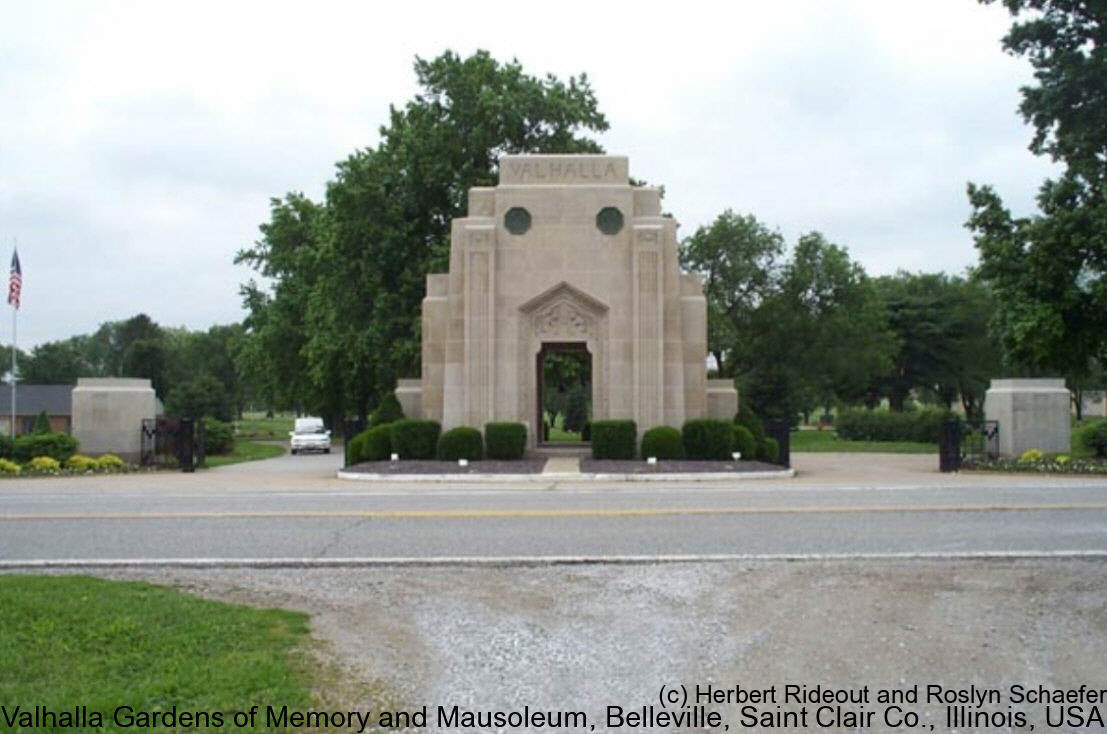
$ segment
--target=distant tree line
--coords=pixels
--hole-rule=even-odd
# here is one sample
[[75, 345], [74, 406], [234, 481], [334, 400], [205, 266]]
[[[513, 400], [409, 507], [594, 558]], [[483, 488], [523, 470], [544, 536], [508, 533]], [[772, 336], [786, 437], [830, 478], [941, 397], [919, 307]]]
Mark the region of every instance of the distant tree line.
[[234, 420], [253, 396], [239, 376], [239, 357], [244, 331], [242, 324], [214, 326], [205, 331], [161, 327], [143, 313], [124, 321], [106, 322], [95, 332], [39, 345], [29, 353], [17, 352], [19, 378], [22, 382], [54, 384], [75, 383], [79, 377], [138, 377], [150, 379], [168, 414], [173, 415], [211, 416], [225, 421]]

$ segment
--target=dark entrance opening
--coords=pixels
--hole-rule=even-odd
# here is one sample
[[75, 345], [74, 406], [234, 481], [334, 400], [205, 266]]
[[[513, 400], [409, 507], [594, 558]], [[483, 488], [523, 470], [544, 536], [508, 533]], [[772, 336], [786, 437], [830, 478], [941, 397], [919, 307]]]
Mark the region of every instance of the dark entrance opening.
[[588, 443], [590, 438], [585, 426], [591, 417], [592, 399], [592, 357], [584, 342], [552, 342], [543, 344], [537, 356], [537, 424], [540, 430], [539, 444], [579, 444]]

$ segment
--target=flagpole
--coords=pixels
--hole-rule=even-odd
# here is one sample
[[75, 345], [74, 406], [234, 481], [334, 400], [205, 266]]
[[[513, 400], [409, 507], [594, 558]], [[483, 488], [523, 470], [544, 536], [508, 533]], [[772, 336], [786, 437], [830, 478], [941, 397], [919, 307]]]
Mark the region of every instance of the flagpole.
[[[11, 437], [14, 442], [16, 434], [16, 382], [17, 366], [16, 362], [17, 326], [17, 318], [18, 308], [15, 303], [10, 303], [13, 308], [12, 320], [13, 322], [13, 336], [11, 360], [11, 405], [10, 428]], [[17, 240], [13, 238], [13, 258], [17, 250]]]

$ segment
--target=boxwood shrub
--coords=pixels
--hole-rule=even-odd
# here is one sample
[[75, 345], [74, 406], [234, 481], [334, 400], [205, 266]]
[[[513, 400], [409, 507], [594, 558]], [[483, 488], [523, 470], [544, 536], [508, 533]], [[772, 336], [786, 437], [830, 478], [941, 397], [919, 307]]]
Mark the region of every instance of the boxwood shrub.
[[734, 421], [738, 425], [744, 426], [751, 433], [756, 443], [766, 438], [762, 421], [748, 404], [743, 402], [740, 407]]
[[727, 421], [708, 418], [690, 419], [684, 423], [682, 430], [682, 439], [686, 456], [690, 459], [713, 460], [730, 460], [733, 449], [733, 425]]
[[369, 418], [369, 426], [372, 427], [389, 424], [393, 423], [405, 417], [402, 408], [394, 392], [390, 390], [382, 399], [375, 410], [371, 414]]
[[68, 458], [77, 452], [78, 444], [77, 439], [65, 433], [56, 432], [41, 434], [27, 434], [15, 437], [14, 457], [17, 461], [25, 463], [38, 456], [48, 456], [63, 464]]
[[384, 424], [366, 429], [351, 438], [345, 447], [347, 464], [351, 465], [367, 461], [381, 461], [388, 460], [392, 452], [391, 429], [391, 424]]
[[486, 454], [489, 459], [506, 460], [513, 460], [520, 459], [523, 455], [526, 447], [527, 429], [523, 423], [513, 422], [490, 422], [485, 425], [485, 442]]
[[1093, 452], [1096, 457], [1103, 458], [1107, 457], [1107, 420], [1101, 420], [1087, 424], [1079, 430], [1077, 437], [1078, 441], [1078, 445]]
[[209, 417], [204, 419], [205, 443], [205, 455], [227, 454], [233, 451], [234, 445], [233, 424], [221, 421]]
[[456, 461], [460, 459], [467, 459], [473, 461], [482, 459], [484, 451], [483, 440], [479, 430], [471, 427], [461, 426], [448, 430], [440, 435], [437, 445], [437, 459], [445, 461]]
[[641, 442], [641, 454], [642, 458], [656, 457], [658, 459], [684, 459], [684, 453], [681, 434], [678, 429], [668, 426], [656, 426], [646, 431]]
[[591, 431], [592, 457], [596, 459], [634, 459], [637, 441], [637, 428], [634, 420], [597, 420], [592, 422]]
[[399, 454], [400, 459], [434, 459], [441, 427], [437, 421], [421, 419], [403, 419], [392, 423], [391, 428], [392, 451]]
[[758, 444], [750, 430], [743, 425], [735, 424], [733, 427], [733, 450], [740, 452], [742, 460], [754, 460], [757, 456], [757, 452]]
[[839, 438], [852, 440], [889, 441], [902, 441], [938, 443], [940, 434], [940, 427], [943, 421], [958, 418], [952, 411], [932, 408], [900, 413], [883, 410], [873, 410], [863, 409], [843, 411], [838, 416], [836, 423], [836, 431]]
[[763, 441], [758, 444], [757, 451], [757, 459], [764, 462], [774, 464], [778, 462], [779, 456], [779, 442], [775, 439], [767, 436]]

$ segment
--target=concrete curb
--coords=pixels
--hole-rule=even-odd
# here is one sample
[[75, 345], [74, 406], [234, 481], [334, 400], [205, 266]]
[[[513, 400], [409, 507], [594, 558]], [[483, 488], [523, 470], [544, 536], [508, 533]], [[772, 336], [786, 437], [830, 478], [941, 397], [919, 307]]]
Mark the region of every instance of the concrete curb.
[[174, 568], [187, 569], [243, 568], [338, 568], [467, 566], [472, 567], [509, 567], [573, 565], [647, 565], [652, 564], [746, 562], [916, 561], [981, 560], [999, 561], [1065, 559], [1107, 560], [1107, 550], [1027, 550], [1020, 551], [822, 553], [665, 555], [563, 556], [444, 557], [260, 558], [147, 558], [125, 559], [36, 559], [0, 561], [0, 571], [50, 569]]
[[336, 474], [339, 479], [358, 481], [386, 482], [406, 482], [449, 483], [467, 482], [478, 483], [568, 481], [623, 482], [677, 481], [684, 482], [710, 481], [715, 482], [722, 480], [738, 481], [748, 479], [757, 480], [790, 478], [795, 476], [795, 469], [789, 468], [776, 471], [726, 472], [633, 474], [625, 473], [576, 473], [492, 474], [386, 474], [355, 472], [338, 470]]

